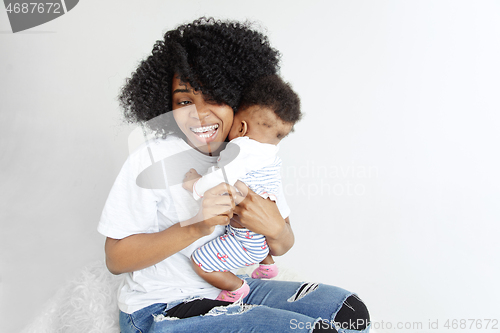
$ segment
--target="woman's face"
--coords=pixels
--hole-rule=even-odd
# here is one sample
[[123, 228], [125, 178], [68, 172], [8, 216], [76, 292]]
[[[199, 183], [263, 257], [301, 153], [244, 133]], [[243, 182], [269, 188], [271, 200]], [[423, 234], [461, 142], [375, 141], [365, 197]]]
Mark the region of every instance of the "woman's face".
[[201, 92], [195, 92], [188, 83], [182, 83], [176, 74], [174, 75], [172, 87], [172, 106], [174, 118], [178, 126], [185, 135], [189, 145], [205, 154], [216, 155], [223, 149], [222, 143], [225, 141], [232, 126], [234, 114], [232, 108], [225, 104], [216, 104], [207, 102]]

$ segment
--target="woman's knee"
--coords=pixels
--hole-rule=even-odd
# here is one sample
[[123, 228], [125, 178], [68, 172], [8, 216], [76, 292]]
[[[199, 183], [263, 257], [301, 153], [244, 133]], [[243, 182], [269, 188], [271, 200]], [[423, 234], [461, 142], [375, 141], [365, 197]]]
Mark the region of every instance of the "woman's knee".
[[327, 321], [323, 323], [318, 322], [313, 331], [313, 333], [326, 332], [330, 332], [334, 333], [341, 329], [341, 331], [346, 330], [357, 330], [361, 331], [366, 329], [368, 327], [370, 320], [368, 309], [362, 300], [357, 295], [353, 294], [346, 299], [339, 310], [334, 317], [333, 321], [335, 325], [326, 325]]
[[357, 295], [353, 294], [346, 299], [337, 313], [334, 318], [334, 322], [336, 323], [338, 328], [348, 329], [353, 330], [363, 330], [367, 328], [370, 322], [370, 318], [368, 309], [364, 303]]

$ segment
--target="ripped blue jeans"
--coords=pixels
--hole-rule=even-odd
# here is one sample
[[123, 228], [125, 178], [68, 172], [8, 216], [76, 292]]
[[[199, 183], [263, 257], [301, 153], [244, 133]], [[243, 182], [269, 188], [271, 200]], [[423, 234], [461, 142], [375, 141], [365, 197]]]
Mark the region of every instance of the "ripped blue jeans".
[[[202, 332], [257, 332], [270, 332], [274, 333], [287, 332], [312, 332], [315, 326], [320, 325], [319, 320], [332, 323], [337, 313], [347, 298], [353, 294], [343, 289], [332, 286], [320, 284], [313, 284], [305, 285], [299, 282], [268, 280], [260, 280], [245, 278], [250, 287], [250, 293], [243, 301], [244, 305], [236, 304], [228, 306], [215, 308], [204, 315], [181, 319], [163, 316], [167, 311], [183, 301], [170, 304], [154, 304], [131, 314], [120, 312], [120, 325], [121, 333], [133, 333]], [[338, 333], [356, 333], [369, 331], [369, 325], [364, 331], [352, 330], [347, 327], [337, 327]]]

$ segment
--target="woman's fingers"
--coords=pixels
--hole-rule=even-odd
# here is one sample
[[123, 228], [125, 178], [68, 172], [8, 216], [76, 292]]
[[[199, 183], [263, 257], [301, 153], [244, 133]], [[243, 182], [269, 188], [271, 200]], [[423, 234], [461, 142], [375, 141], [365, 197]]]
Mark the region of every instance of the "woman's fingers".
[[235, 204], [237, 205], [241, 203], [249, 193], [251, 191], [247, 185], [242, 182], [238, 180], [235, 184], [235, 189], [236, 187], [237, 192], [234, 196]]
[[255, 232], [267, 236], [274, 237], [283, 229], [284, 221], [275, 202], [274, 202], [269, 199], [264, 199], [250, 189], [243, 183], [236, 183], [235, 186], [242, 194], [247, 194], [236, 198], [239, 200], [243, 197], [243, 201], [236, 203], [238, 204], [233, 210], [234, 218], [240, 224]]
[[235, 206], [234, 197], [238, 191], [235, 188], [225, 183], [222, 183], [205, 192], [202, 205], [203, 215], [205, 220], [209, 220], [213, 218], [217, 218], [215, 220], [207, 221], [211, 224], [228, 224], [230, 219], [233, 215], [233, 211]]
[[209, 208], [214, 208], [218, 209], [221, 208], [230, 209], [234, 209], [235, 205], [233, 197], [229, 195], [217, 195], [213, 196], [205, 196], [204, 199], [204, 205], [202, 206]]
[[230, 221], [231, 217], [230, 217], [226, 215], [217, 215], [208, 220], [208, 223], [209, 221], [211, 225], [228, 225]]
[[228, 184], [224, 183], [220, 183], [220, 184], [210, 189], [205, 192], [205, 196], [209, 195], [210, 196], [230, 194], [233, 195], [237, 192], [236, 188]]
[[239, 198], [237, 189], [234, 187], [225, 183], [222, 183], [205, 192], [204, 198], [209, 200], [210, 204], [221, 205], [230, 205], [232, 209], [238, 202], [234, 202]]
[[228, 205], [206, 205], [208, 206], [204, 206], [204, 217], [209, 218], [220, 215], [226, 215], [230, 217], [232, 217], [233, 213], [233, 209], [232, 206]]

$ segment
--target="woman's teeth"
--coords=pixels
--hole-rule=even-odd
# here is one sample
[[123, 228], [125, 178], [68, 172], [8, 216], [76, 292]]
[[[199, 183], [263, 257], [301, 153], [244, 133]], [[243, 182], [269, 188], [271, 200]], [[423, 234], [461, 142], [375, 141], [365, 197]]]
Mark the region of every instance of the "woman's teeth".
[[195, 128], [191, 128], [192, 131], [196, 133], [201, 133], [218, 128], [219, 125], [217, 124], [213, 125], [207, 126]]
[[219, 126], [219, 124], [217, 124], [213, 125], [200, 127], [195, 127], [197, 128], [192, 127], [191, 130], [192, 131], [197, 134], [200, 138], [207, 138], [213, 135], [215, 131]]

